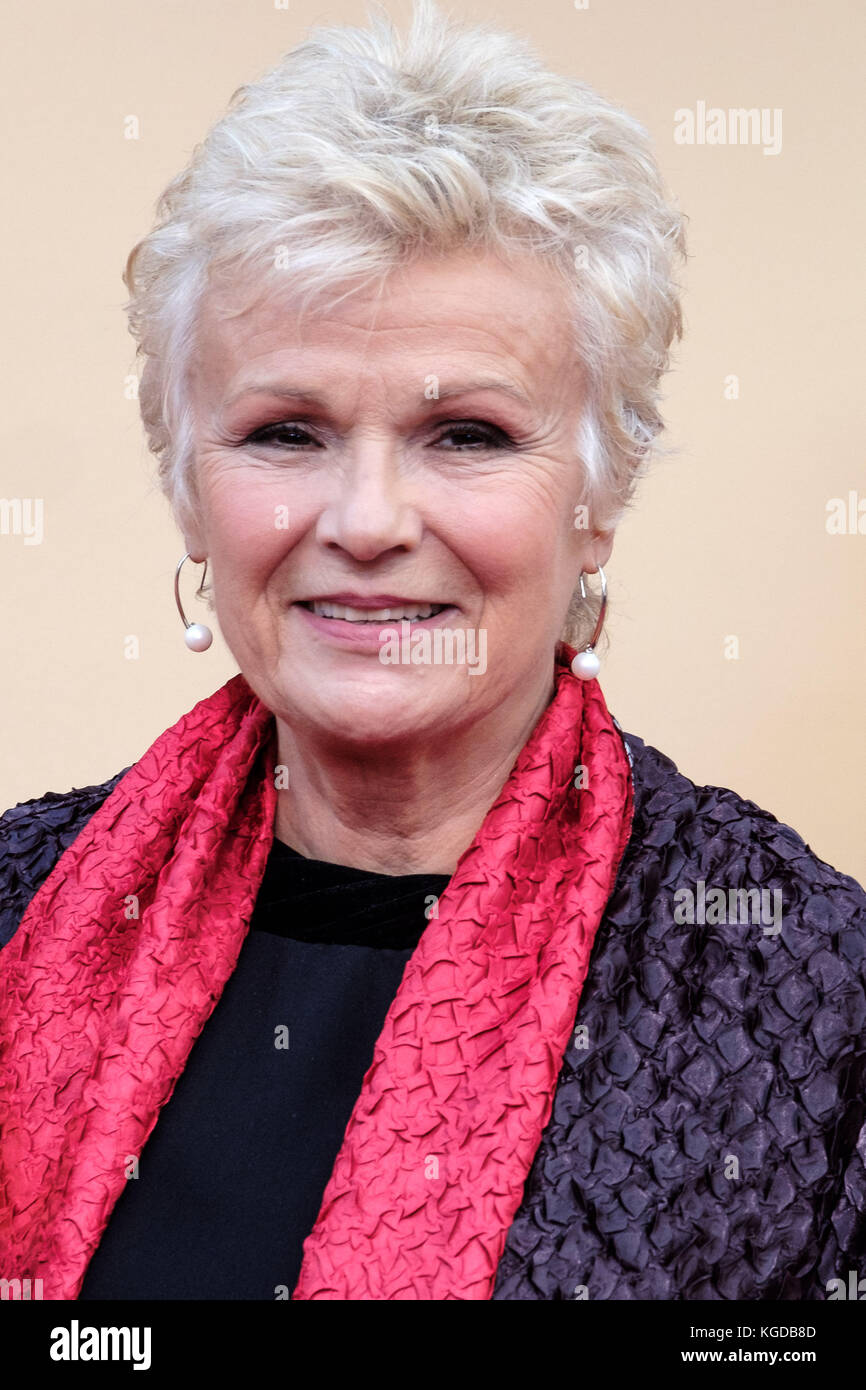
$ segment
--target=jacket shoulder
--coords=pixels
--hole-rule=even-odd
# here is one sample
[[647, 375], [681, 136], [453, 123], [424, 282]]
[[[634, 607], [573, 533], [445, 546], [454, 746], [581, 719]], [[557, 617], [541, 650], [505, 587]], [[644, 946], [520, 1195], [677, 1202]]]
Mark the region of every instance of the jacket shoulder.
[[668, 756], [632, 733], [622, 733], [632, 763], [635, 797], [634, 825], [629, 847], [633, 854], [677, 846], [686, 861], [699, 861], [709, 871], [734, 875], [755, 884], [766, 884], [775, 874], [805, 889], [812, 887], [816, 893], [830, 892], [854, 912], [866, 913], [866, 892], [857, 880], [821, 859], [794, 828], [779, 821], [776, 816], [728, 787], [698, 784], [682, 773]]
[[695, 785], [660, 751], [620, 729], [632, 763], [635, 811], [631, 835], [593, 949], [550, 1115], [497, 1275], [494, 1299], [571, 1299], [580, 1285], [595, 1299], [824, 1299], [831, 1279], [857, 1266], [866, 1250], [866, 897], [859, 883], [822, 861], [792, 828], [729, 788]]
[[0, 948], [6, 945], [14, 933], [31, 899], [48, 875], [59, 857], [72, 843], [88, 821], [129, 769], [125, 768], [104, 782], [62, 793], [51, 792], [17, 804], [0, 815]]

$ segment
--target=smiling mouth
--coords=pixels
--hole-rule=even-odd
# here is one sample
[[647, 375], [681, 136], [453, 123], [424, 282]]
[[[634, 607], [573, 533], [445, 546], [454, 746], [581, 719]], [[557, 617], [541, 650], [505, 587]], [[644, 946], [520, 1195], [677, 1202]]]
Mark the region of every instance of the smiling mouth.
[[396, 605], [373, 610], [366, 608], [355, 608], [347, 605], [323, 601], [302, 601], [297, 604], [319, 617], [363, 624], [379, 624], [383, 622], [406, 620], [411, 622], [425, 620], [435, 616], [451, 606], [447, 604], [416, 604]]

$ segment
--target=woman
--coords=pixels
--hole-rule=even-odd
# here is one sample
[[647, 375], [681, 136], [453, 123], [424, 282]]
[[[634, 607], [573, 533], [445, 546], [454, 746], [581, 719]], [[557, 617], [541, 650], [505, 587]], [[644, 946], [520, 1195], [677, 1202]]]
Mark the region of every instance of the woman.
[[[369, 31], [321, 30], [236, 98], [162, 198], [157, 224], [128, 260], [129, 317], [145, 362], [139, 399], [189, 560], [211, 566], [215, 612], [240, 671], [108, 783], [27, 802], [3, 816], [0, 1044], [2, 1267], [54, 1298], [537, 1299], [817, 1299], [864, 1261], [864, 893], [766, 812], [724, 788], [700, 787], [610, 717], [595, 675], [613, 531], [660, 430], [659, 384], [682, 324], [675, 276], [685, 240], [640, 126], [582, 85], [552, 74], [514, 37], [455, 26], [421, 3], [405, 41], [378, 18]], [[211, 630], [190, 617], [175, 588], [188, 646], [205, 651]], [[597, 575], [603, 602], [593, 608], [585, 575]]]

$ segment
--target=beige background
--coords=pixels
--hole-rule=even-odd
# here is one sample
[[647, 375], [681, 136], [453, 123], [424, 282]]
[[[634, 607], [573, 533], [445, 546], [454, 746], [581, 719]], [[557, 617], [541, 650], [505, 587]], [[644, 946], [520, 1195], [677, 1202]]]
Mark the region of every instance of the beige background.
[[[620, 724], [663, 749], [694, 781], [732, 786], [795, 827], [820, 856], [864, 881], [864, 534], [829, 535], [825, 525], [828, 499], [866, 493], [863, 459], [864, 193], [862, 177], [864, 16], [861, 0], [665, 0], [592, 0], [584, 11], [563, 0], [465, 0], [452, 8], [466, 18], [495, 19], [528, 35], [551, 65], [589, 82], [648, 126], [671, 190], [690, 219], [685, 339], [666, 387], [673, 458], [656, 464], [617, 540], [608, 571], [613, 606], [602, 688]], [[44, 541], [30, 547], [17, 535], [0, 535], [4, 658], [1, 805], [103, 780], [137, 758], [158, 734], [237, 669], [220, 637], [205, 656], [187, 652], [172, 597], [173, 568], [183, 549], [154, 477], [127, 379], [135, 358], [124, 320], [121, 272], [129, 247], [149, 228], [155, 199], [240, 83], [269, 66], [315, 22], [364, 22], [363, 3], [254, 0], [51, 0], [35, 6], [20, 2], [5, 9], [3, 76], [3, 442], [0, 496], [44, 498]], [[782, 152], [769, 157], [757, 146], [679, 146], [673, 141], [674, 111], [703, 101], [709, 106], [783, 109]], [[139, 117], [140, 139], [123, 138], [128, 115]], [[723, 397], [728, 374], [739, 378], [739, 399]], [[140, 640], [139, 660], [123, 654], [130, 633]], [[728, 636], [739, 638], [739, 660], [724, 657]]]

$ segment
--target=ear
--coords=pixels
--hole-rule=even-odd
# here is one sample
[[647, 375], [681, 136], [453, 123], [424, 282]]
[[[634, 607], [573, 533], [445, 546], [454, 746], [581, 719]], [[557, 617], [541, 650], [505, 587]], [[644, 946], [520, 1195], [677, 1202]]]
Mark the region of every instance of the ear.
[[191, 560], [196, 563], [202, 563], [207, 557], [207, 553], [203, 544], [199, 540], [188, 535], [185, 535], [185, 548]]
[[607, 564], [613, 549], [615, 531], [611, 529], [607, 531], [594, 533], [592, 548], [584, 567], [585, 573], [596, 573], [599, 566], [603, 567]]
[[207, 558], [208, 550], [202, 526], [192, 518], [186, 518], [181, 526], [186, 551], [194, 562], [201, 563]]

